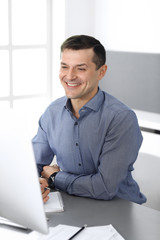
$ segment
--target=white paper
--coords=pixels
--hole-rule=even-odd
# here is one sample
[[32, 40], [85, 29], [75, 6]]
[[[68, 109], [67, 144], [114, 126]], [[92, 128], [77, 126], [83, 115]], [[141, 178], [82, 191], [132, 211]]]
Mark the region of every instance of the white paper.
[[[81, 231], [74, 239], [77, 240], [98, 240], [96, 239], [105, 240], [124, 240], [124, 239], [116, 230], [112, 225], [105, 225], [107, 226], [88, 227]], [[29, 240], [61, 240], [59, 239], [67, 240], [75, 233], [80, 229], [80, 228], [72, 226], [63, 225], [59, 225], [53, 228], [49, 228], [49, 233], [48, 235], [44, 235], [34, 231], [34, 232], [31, 233], [29, 237], [30, 237]]]
[[49, 195], [49, 200], [44, 204], [44, 208], [45, 212], [59, 212], [64, 211], [64, 207], [63, 202], [61, 195], [61, 193], [57, 191], [58, 192], [50, 192]]
[[30, 240], [63, 240], [61, 239], [66, 240], [68, 240], [73, 234], [79, 230], [79, 228], [78, 227], [63, 225], [59, 225], [55, 227], [50, 227], [49, 229], [49, 233], [46, 235], [39, 233], [35, 231], [31, 233], [30, 232], [29, 239]]

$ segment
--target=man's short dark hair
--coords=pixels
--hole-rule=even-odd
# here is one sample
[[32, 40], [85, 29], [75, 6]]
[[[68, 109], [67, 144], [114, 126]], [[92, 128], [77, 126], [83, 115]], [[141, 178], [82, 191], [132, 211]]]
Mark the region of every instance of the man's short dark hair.
[[103, 46], [100, 42], [100, 41], [96, 39], [93, 37], [85, 35], [74, 35], [76, 36], [72, 36], [65, 40], [61, 46], [61, 52], [62, 52], [66, 49], [71, 49], [75, 50], [88, 49], [92, 48], [94, 52], [94, 56], [92, 60], [95, 64], [96, 66], [96, 70], [97, 70], [102, 66], [105, 64], [106, 60], [106, 52]]

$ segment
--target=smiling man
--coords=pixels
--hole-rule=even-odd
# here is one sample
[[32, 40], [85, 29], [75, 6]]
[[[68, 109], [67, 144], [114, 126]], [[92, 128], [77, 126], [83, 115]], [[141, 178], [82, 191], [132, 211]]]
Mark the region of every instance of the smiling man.
[[[33, 139], [33, 146], [39, 174], [43, 177], [43, 186], [48, 186], [62, 190], [70, 194], [98, 199], [109, 200], [117, 196], [140, 204], [146, 201], [145, 196], [141, 193], [138, 185], [132, 177], [133, 165], [136, 160], [140, 146], [142, 142], [142, 138], [135, 113], [125, 105], [114, 97], [103, 91], [98, 87], [98, 83], [104, 76], [107, 70], [105, 49], [101, 43], [96, 39], [90, 36], [82, 35], [69, 37], [61, 46], [61, 55], [60, 72], [59, 76], [61, 83], [64, 88], [66, 96], [59, 99], [50, 104], [40, 119], [37, 135]], [[57, 160], [57, 165], [49, 166], [52, 161], [55, 155]], [[47, 193], [42, 191], [45, 201], [47, 201]]]

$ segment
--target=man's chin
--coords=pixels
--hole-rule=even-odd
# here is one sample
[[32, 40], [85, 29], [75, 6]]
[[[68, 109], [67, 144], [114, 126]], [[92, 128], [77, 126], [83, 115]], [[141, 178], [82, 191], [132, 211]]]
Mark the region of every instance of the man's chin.
[[79, 95], [77, 94], [72, 93], [67, 91], [65, 91], [65, 96], [66, 94], [67, 98], [72, 99], [78, 99], [79, 97]]

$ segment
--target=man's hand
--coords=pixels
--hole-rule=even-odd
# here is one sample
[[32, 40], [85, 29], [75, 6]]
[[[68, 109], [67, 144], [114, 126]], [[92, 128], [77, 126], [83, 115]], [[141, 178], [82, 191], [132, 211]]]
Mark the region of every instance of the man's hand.
[[45, 166], [43, 167], [43, 171], [41, 172], [41, 176], [47, 179], [51, 176], [50, 175], [54, 173], [55, 172], [59, 172], [60, 170], [60, 168], [56, 165], [52, 165], [54, 166]]
[[39, 178], [41, 189], [43, 201], [44, 203], [48, 201], [49, 197], [48, 195], [50, 191], [49, 189], [46, 190], [45, 188], [49, 187], [48, 186], [47, 180], [44, 178]]

